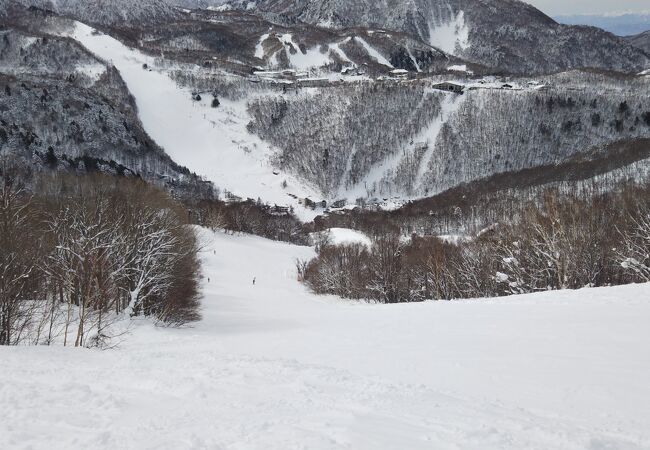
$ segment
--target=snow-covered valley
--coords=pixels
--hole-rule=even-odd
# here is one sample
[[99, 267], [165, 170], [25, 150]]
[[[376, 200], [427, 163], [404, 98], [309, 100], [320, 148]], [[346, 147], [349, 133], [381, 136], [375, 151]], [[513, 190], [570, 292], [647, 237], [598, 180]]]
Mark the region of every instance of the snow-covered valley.
[[314, 250], [247, 236], [203, 232], [203, 320], [190, 329], [157, 329], [148, 321], [139, 322], [119, 348], [104, 351], [51, 347], [0, 347], [0, 404], [9, 406], [0, 409], [0, 449], [144, 449], [407, 449], [645, 449], [650, 448], [650, 285], [553, 292], [499, 299], [394, 305], [373, 305], [311, 295], [296, 279], [294, 260], [310, 258]]

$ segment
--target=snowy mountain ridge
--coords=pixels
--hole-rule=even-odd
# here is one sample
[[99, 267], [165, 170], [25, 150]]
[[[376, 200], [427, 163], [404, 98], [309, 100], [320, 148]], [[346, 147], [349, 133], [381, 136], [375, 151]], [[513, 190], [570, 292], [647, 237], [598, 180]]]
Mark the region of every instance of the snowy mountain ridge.
[[69, 16], [87, 23], [115, 26], [143, 25], [157, 23], [179, 17], [179, 12], [166, 0], [139, 0], [135, 1], [129, 0], [7, 0], [25, 5], [53, 11], [60, 15]]
[[303, 23], [334, 29], [363, 27], [402, 32], [443, 51], [474, 63], [519, 74], [542, 72], [547, 73], [583, 67], [592, 67], [637, 73], [650, 67], [650, 55], [624, 40], [596, 28], [561, 25], [532, 6], [517, 0], [393, 0], [382, 2], [367, 0], [331, 0], [324, 3], [316, 0], [260, 0], [253, 2], [246, 0], [230, 0], [226, 3], [189, 0], [142, 0], [135, 2], [127, 0], [9, 0], [54, 11], [87, 23], [123, 27], [140, 27], [182, 18], [184, 14], [177, 6], [212, 8], [218, 11], [241, 11], [258, 15], [275, 23], [294, 27]]
[[314, 0], [261, 0], [254, 2], [243, 0], [230, 0], [220, 9], [243, 10], [259, 14], [273, 21], [288, 24], [301, 22], [336, 28], [349, 27], [369, 27], [404, 32], [453, 54], [477, 63], [518, 73], [549, 72], [581, 67], [599, 67], [627, 71], [636, 71], [650, 64], [650, 57], [621, 40], [599, 29], [561, 25], [532, 6], [517, 0], [468, 0], [394, 0], [379, 2], [368, 0], [333, 0], [326, 2]]

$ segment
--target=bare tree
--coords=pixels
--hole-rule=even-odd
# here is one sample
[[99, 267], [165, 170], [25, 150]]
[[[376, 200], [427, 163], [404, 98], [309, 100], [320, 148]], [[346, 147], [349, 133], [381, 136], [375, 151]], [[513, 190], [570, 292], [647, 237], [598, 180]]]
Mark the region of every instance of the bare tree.
[[394, 233], [390, 233], [385, 235], [379, 236], [374, 239], [370, 257], [369, 269], [370, 273], [370, 278], [368, 288], [374, 298], [383, 303], [394, 303], [407, 300], [402, 294], [399, 284], [402, 267], [401, 262], [402, 246], [399, 235]]
[[631, 226], [629, 230], [621, 232], [622, 238], [622, 249], [617, 251], [617, 258], [620, 265], [635, 281], [650, 282], [650, 213], [638, 209], [637, 214], [631, 218]]
[[17, 183], [9, 172], [5, 163], [3, 163], [0, 191], [0, 345], [14, 345], [21, 341], [24, 333], [30, 325], [36, 304], [38, 286], [37, 281], [37, 273], [38, 247], [31, 227], [29, 209], [30, 205], [29, 198], [26, 193]]

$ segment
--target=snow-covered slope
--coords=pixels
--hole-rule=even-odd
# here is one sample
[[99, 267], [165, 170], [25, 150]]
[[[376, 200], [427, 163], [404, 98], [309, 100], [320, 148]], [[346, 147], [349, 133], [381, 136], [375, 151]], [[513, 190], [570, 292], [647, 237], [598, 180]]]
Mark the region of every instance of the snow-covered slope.
[[57, 348], [0, 348], [0, 404], [10, 406], [0, 408], [0, 447], [4, 449], [180, 449], [428, 449], [646, 449], [650, 447], [650, 289], [649, 285], [548, 293], [502, 299], [395, 305], [358, 304], [311, 296], [295, 279], [294, 259], [311, 257], [313, 250], [256, 238], [205, 234], [210, 240], [204, 251], [204, 320], [191, 329], [171, 330], [157, 328], [145, 322], [116, 350], [100, 351]]
[[136, 107], [127, 88], [117, 72], [95, 57], [73, 40], [50, 35], [46, 37], [39, 32], [33, 33], [10, 28], [0, 31], [0, 83], [3, 93], [0, 98], [0, 152], [38, 171], [46, 169], [79, 173], [96, 170], [114, 174], [135, 175], [157, 185], [165, 185], [173, 189], [176, 195], [210, 195], [210, 187], [171, 160], [147, 134], [138, 119]]
[[[287, 196], [288, 192], [301, 197], [314, 196], [314, 192], [288, 175], [278, 173], [268, 161], [272, 154], [269, 145], [247, 132], [246, 127], [249, 119], [246, 112], [246, 102], [221, 99], [219, 108], [211, 108], [212, 96], [206, 96], [199, 101], [193, 100], [191, 91], [180, 87], [164, 72], [145, 70], [142, 65], [154, 66], [153, 58], [127, 47], [117, 40], [105, 34], [97, 33], [90, 27], [78, 22], [71, 36], [92, 52], [115, 66], [119, 71], [136, 101], [143, 126], [151, 137], [178, 163], [211, 181], [221, 188], [242, 197], [259, 198], [275, 204], [298, 206], [297, 199]], [[282, 187], [285, 180], [289, 183], [287, 188]]]

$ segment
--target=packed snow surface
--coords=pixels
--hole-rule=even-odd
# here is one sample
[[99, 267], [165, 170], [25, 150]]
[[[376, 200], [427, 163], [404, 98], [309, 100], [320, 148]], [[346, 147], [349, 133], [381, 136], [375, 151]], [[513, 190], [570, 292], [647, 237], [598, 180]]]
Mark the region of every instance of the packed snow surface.
[[27, 449], [324, 449], [650, 449], [650, 285], [545, 293], [501, 299], [392, 305], [373, 305], [311, 295], [295, 278], [294, 259], [312, 257], [313, 249], [252, 238], [202, 232], [204, 239], [204, 320], [191, 329], [158, 329], [146, 321], [137, 325], [119, 348], [105, 351], [52, 347], [0, 348], [0, 449]]
[[343, 49], [341, 49], [340, 45], [348, 41], [347, 40], [347, 39], [341, 42], [329, 45], [332, 52], [336, 53], [340, 60], [347, 64], [354, 65], [353, 61], [349, 59], [349, 58]]

